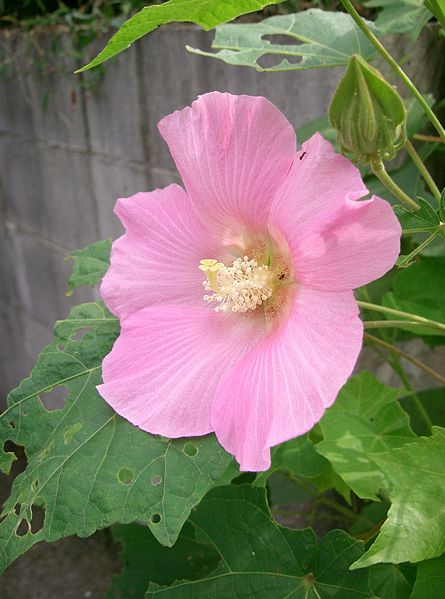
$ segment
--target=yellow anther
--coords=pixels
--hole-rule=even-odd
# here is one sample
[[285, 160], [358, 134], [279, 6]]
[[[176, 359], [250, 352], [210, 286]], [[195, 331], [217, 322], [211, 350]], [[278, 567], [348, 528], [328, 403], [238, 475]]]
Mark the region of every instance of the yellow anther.
[[199, 268], [206, 273], [207, 279], [203, 284], [206, 291], [213, 291], [213, 295], [205, 295], [204, 300], [208, 302], [218, 302], [219, 305], [214, 309], [218, 312], [245, 312], [249, 310], [254, 310], [272, 296], [272, 290], [269, 286], [270, 274], [266, 265], [258, 266], [256, 261], [245, 256], [235, 260], [230, 267], [214, 260], [209, 259], [201, 261]]
[[213, 259], [205, 259], [200, 261], [199, 267], [206, 275], [210, 286], [217, 294], [220, 290], [220, 289], [217, 283], [217, 275], [219, 270], [224, 267], [224, 264]]

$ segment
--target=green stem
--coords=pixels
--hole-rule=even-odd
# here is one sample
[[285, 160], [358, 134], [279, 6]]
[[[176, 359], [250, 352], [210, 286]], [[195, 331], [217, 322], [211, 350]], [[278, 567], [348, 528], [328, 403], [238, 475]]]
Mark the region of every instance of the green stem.
[[337, 502], [326, 497], [323, 496], [319, 498], [319, 502], [327, 506], [341, 514], [345, 517], [352, 520], [357, 521], [367, 520], [360, 515], [355, 513], [350, 509], [345, 506], [343, 506]]
[[445, 332], [445, 324], [435, 321], [413, 314], [395, 309], [386, 307], [381, 305], [371, 303], [358, 300], [357, 303], [360, 308], [365, 309], [372, 310], [386, 314], [388, 314], [402, 318], [410, 321], [414, 321]]
[[413, 327], [423, 327], [426, 325], [414, 321], [392, 320], [376, 320], [374, 321], [364, 321], [363, 323], [365, 329], [386, 328], [399, 328], [404, 326], [409, 325]]
[[382, 346], [391, 351], [396, 353], [422, 370], [428, 374], [433, 378], [438, 381], [445, 386], [445, 377], [444, 377], [422, 362], [416, 358], [408, 354], [396, 346], [381, 339], [369, 333], [364, 334], [365, 339]]
[[387, 172], [384, 166], [382, 161], [380, 161], [371, 165], [374, 173], [390, 192], [404, 204], [408, 210], [414, 212], [420, 209], [420, 206], [405, 193], [394, 181]]
[[410, 263], [413, 258], [433, 241], [437, 236], [440, 232], [439, 228], [438, 230], [434, 231], [431, 235], [420, 244], [409, 254], [402, 257], [396, 262], [399, 267], [404, 267], [404, 265]]
[[411, 91], [416, 98], [444, 142], [445, 140], [445, 130], [442, 126], [439, 120], [415, 85], [401, 68], [398, 64], [368, 27], [363, 19], [358, 14], [350, 0], [341, 0], [343, 5], [358, 26], [369, 40], [380, 53], [393, 70]]
[[441, 194], [439, 189], [430, 174], [424, 163], [415, 149], [413, 145], [409, 139], [406, 139], [405, 144], [406, 149], [408, 153], [418, 169], [431, 191], [436, 200], [440, 201]]

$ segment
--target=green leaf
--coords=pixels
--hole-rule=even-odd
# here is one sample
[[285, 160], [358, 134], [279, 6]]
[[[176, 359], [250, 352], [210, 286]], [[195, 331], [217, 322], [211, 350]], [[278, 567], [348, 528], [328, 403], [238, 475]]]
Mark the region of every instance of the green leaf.
[[317, 451], [330, 461], [335, 471], [339, 474], [359, 497], [378, 500], [377, 493], [379, 489], [387, 487], [388, 481], [379, 465], [374, 461], [374, 455], [403, 445], [412, 441], [415, 437], [409, 425], [409, 417], [396, 401], [402, 392], [398, 389], [393, 389], [381, 384], [371, 373], [363, 372], [351, 378], [342, 389], [333, 406], [327, 410], [320, 423], [324, 438], [316, 447]]
[[219, 0], [170, 0], [159, 5], [147, 6], [124, 23], [120, 29], [112, 37], [100, 54], [85, 66], [77, 70], [76, 74], [92, 68], [115, 56], [128, 48], [135, 41], [154, 30], [161, 25], [173, 22], [192, 22], [207, 30], [247, 13], [258, 11], [267, 5], [280, 3], [284, 0], [224, 0], [224, 3]]
[[94, 286], [99, 283], [105, 274], [109, 266], [111, 247], [111, 240], [100, 240], [80, 250], [73, 251], [69, 257], [74, 260], [74, 266], [73, 271], [68, 281], [68, 288], [67, 295], [71, 295], [76, 287], [83, 285]]
[[[410, 599], [412, 587], [404, 572], [398, 566], [387, 564], [380, 564], [370, 568], [370, 586], [376, 597], [380, 599]], [[423, 599], [426, 599], [426, 595]]]
[[421, 438], [400, 448], [378, 454], [373, 454], [373, 458], [385, 474], [392, 486], [390, 496], [392, 504], [386, 521], [383, 525], [377, 539], [364, 555], [353, 565], [353, 569], [383, 562], [400, 563], [405, 561], [416, 562], [440, 556], [445, 550], [445, 486], [444, 482], [445, 444], [445, 429], [433, 426], [433, 436]]
[[[445, 295], [443, 291], [445, 287], [445, 260], [438, 258], [426, 258], [405, 270], [401, 270], [393, 279], [393, 291], [385, 293], [382, 298], [382, 304], [387, 307], [403, 311], [433, 320], [440, 323], [445, 323]], [[400, 326], [403, 330], [410, 331], [418, 335], [433, 335], [438, 336], [438, 329], [426, 326], [411, 327], [402, 323]], [[398, 320], [397, 315], [387, 315], [388, 318]]]
[[439, 215], [425, 199], [418, 197], [417, 201], [420, 207], [418, 211], [414, 213], [407, 210], [404, 206], [398, 205], [394, 206], [394, 211], [399, 219], [403, 229], [403, 232], [407, 234], [421, 232], [432, 232], [438, 229], [440, 222]]
[[[117, 415], [97, 393], [95, 386], [101, 382], [101, 365], [103, 357], [110, 351], [119, 331], [119, 324], [100, 304], [92, 303], [74, 308], [67, 320], [56, 325], [54, 342], [43, 350], [29, 378], [10, 394], [7, 409], [0, 418], [0, 448], [8, 441], [24, 446], [28, 460], [27, 469], [15, 479], [11, 495], [4, 505], [0, 526], [0, 570], [40, 540], [52, 541], [74, 534], [85, 537], [97, 530], [118, 522], [145, 521], [159, 542], [166, 545], [173, 544], [190, 511], [226, 470], [231, 460], [212, 435], [197, 438], [171, 440], [145, 433]], [[66, 389], [67, 395], [63, 409], [47, 411], [40, 400], [53, 389]], [[36, 532], [28, 530], [37, 505], [45, 510], [44, 526]], [[0, 469], [8, 473], [15, 455], [2, 448], [0, 452]]]
[[432, 12], [439, 22], [445, 30], [445, 6], [443, 0], [424, 0], [425, 6]]
[[67, 342], [71, 337], [80, 338], [84, 333], [96, 330], [104, 325], [109, 324], [112, 329], [120, 330], [116, 317], [107, 310], [102, 301], [94, 303], [81, 304], [72, 308], [68, 318], [64, 320], [57, 321], [54, 329], [54, 333], [59, 345]]
[[417, 578], [414, 585], [413, 592], [410, 599], [443, 599], [445, 586], [445, 554], [440, 557], [425, 561], [418, 564], [417, 571]]
[[363, 4], [370, 8], [382, 7], [382, 9], [379, 13], [374, 25], [384, 33], [402, 33], [414, 31], [416, 38], [424, 25], [429, 21], [432, 16], [430, 12], [423, 6], [423, 0], [371, 0]]
[[150, 585], [146, 597], [150, 599], [159, 597], [183, 599], [219, 597], [226, 599], [266, 599], [291, 597], [295, 599], [326, 599], [334, 597], [353, 599], [374, 597], [369, 588], [368, 571], [360, 572], [361, 576], [356, 579], [348, 569], [352, 560], [362, 553], [362, 544], [342, 531], [331, 531], [319, 543], [311, 529], [291, 530], [281, 527], [271, 518], [263, 489], [242, 486], [220, 487], [211, 491], [193, 512], [190, 521], [202, 538], [214, 547], [222, 559], [220, 567], [210, 575], [198, 581], [181, 581], [165, 589]]
[[[376, 51], [349, 15], [339, 12], [335, 13], [316, 9], [309, 9], [305, 11], [293, 14], [274, 16], [257, 23], [241, 24], [229, 24], [217, 28], [212, 47], [221, 51], [215, 53], [207, 52], [186, 46], [188, 50], [193, 53], [220, 59], [229, 64], [252, 67], [258, 71], [281, 71], [340, 66], [345, 66], [352, 54], [360, 54], [366, 58], [371, 58]], [[273, 66], [262, 66], [258, 60], [271, 55], [282, 58], [279, 63]], [[267, 36], [286, 36], [287, 44], [263, 39]], [[287, 57], [293, 58], [290, 63]]]
[[260, 486], [265, 485], [268, 478], [274, 471], [283, 470], [300, 477], [311, 478], [319, 476], [329, 464], [327, 460], [320, 455], [315, 449], [313, 443], [309, 440], [308, 435], [303, 435], [292, 440], [272, 448], [271, 453], [271, 467], [266, 472], [262, 472], [258, 474], [255, 480], [255, 485]]
[[122, 572], [114, 577], [107, 596], [111, 599], [118, 597], [130, 597], [134, 599], [143, 599], [147, 588], [151, 581], [161, 585], [168, 585], [173, 583], [175, 579], [197, 579], [208, 576], [218, 565], [220, 561], [220, 557], [213, 547], [197, 540], [192, 525], [186, 523], [175, 545], [171, 548], [160, 546], [146, 527], [138, 524], [122, 525], [115, 525], [111, 529], [114, 540], [122, 544], [122, 550], [120, 556], [123, 566]]
[[[445, 387], [438, 387], [415, 392], [434, 424], [445, 427]], [[401, 404], [410, 417], [411, 424], [414, 431], [417, 435], [430, 435], [430, 430], [424, 420], [420, 415], [412, 396], [408, 396], [401, 399]]]

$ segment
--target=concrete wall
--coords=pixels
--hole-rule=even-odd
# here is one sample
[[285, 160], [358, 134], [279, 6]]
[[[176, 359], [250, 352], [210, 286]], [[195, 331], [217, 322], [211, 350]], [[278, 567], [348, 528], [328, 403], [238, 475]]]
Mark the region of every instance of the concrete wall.
[[[290, 73], [259, 74], [250, 69], [231, 67], [218, 61], [192, 55], [185, 51], [185, 44], [206, 48], [213, 36], [190, 26], [172, 26], [158, 30], [137, 43], [115, 60], [106, 64], [102, 76], [94, 74], [81, 78], [71, 75], [76, 67], [85, 63], [85, 58], [76, 58], [68, 34], [43, 33], [26, 37], [10, 31], [1, 33], [0, 112], [0, 339], [0, 397], [28, 374], [40, 349], [50, 341], [54, 321], [64, 317], [71, 305], [94, 298], [94, 290], [78, 290], [71, 299], [65, 296], [66, 280], [71, 266], [64, 261], [70, 250], [82, 247], [99, 238], [119, 236], [121, 228], [112, 211], [116, 198], [168, 184], [178, 178], [166, 146], [156, 130], [156, 124], [161, 117], [190, 103], [199, 94], [213, 90], [265, 95], [279, 107], [297, 127], [306, 121], [324, 114], [341, 72], [337, 70]], [[422, 56], [417, 59], [417, 74], [427, 89], [437, 67], [434, 57], [442, 55], [438, 47], [432, 55], [427, 37], [420, 50], [428, 55], [428, 69]], [[105, 40], [100, 40], [87, 50], [90, 56], [103, 46]]]

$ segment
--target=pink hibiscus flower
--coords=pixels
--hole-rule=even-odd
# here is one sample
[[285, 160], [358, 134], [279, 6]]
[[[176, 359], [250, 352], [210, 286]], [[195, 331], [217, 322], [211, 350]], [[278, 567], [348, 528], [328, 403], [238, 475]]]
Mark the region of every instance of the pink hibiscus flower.
[[358, 202], [367, 192], [357, 169], [317, 133], [297, 151], [294, 130], [281, 112], [264, 98], [216, 93], [204, 94], [189, 107], [163, 118], [158, 127], [172, 154], [187, 191], [176, 185], [118, 200], [115, 211], [127, 230], [113, 245], [110, 268], [102, 283], [101, 294], [110, 310], [121, 320], [121, 334], [103, 364], [103, 384], [98, 387], [100, 393], [118, 413], [143, 430], [169, 437], [195, 436], [215, 432], [224, 449], [235, 455], [243, 471], [261, 471], [270, 466], [270, 447], [308, 431], [332, 403], [352, 371], [361, 348], [363, 328], [352, 290], [381, 276], [393, 266], [399, 251], [400, 227], [389, 204], [377, 197]]

